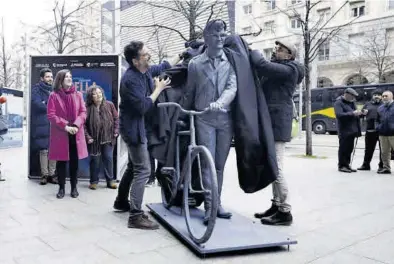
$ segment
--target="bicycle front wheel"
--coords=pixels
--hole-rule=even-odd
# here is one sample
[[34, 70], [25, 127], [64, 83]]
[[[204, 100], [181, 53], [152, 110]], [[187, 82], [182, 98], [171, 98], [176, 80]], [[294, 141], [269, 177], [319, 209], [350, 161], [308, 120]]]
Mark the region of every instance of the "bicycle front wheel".
[[[189, 170], [185, 173], [183, 191], [183, 205], [185, 213], [185, 217], [187, 228], [192, 240], [196, 243], [199, 244], [205, 243], [211, 236], [215, 225], [218, 206], [218, 188], [216, 170], [213, 158], [208, 149], [204, 146], [196, 146], [189, 154], [187, 168], [183, 168]], [[205, 195], [210, 195], [211, 201], [211, 206], [208, 224], [204, 227], [203, 219], [192, 219], [190, 214], [189, 201], [189, 186], [191, 185], [192, 177], [192, 164], [200, 161], [201, 166], [204, 163], [208, 169], [208, 173], [203, 177], [209, 177], [210, 186], [204, 186], [202, 187], [210, 192]], [[202, 176], [201, 167], [199, 166], [200, 171], [199, 176]], [[192, 228], [194, 224], [196, 228]]]

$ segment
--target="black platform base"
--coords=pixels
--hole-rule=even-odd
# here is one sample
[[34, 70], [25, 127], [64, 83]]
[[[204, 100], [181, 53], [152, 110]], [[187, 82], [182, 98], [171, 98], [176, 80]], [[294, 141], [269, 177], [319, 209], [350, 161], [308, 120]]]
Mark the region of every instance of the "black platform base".
[[[206, 256], [221, 253], [234, 253], [238, 251], [251, 251], [273, 247], [286, 246], [298, 243], [287, 236], [287, 235], [280, 232], [275, 227], [262, 225], [257, 218], [255, 222], [252, 220], [233, 212], [233, 216], [230, 220], [217, 218], [215, 227], [211, 237], [205, 244], [201, 245], [195, 244], [191, 239], [188, 232], [184, 216], [181, 213], [180, 208], [174, 207], [169, 210], [164, 207], [161, 203], [147, 204], [153, 215], [162, 223], [178, 236], [181, 241], [185, 243], [196, 253], [201, 256]], [[193, 223], [193, 227], [197, 233], [200, 226], [201, 230], [205, 230], [205, 226], [201, 223], [205, 212], [199, 209], [191, 209], [190, 212]]]

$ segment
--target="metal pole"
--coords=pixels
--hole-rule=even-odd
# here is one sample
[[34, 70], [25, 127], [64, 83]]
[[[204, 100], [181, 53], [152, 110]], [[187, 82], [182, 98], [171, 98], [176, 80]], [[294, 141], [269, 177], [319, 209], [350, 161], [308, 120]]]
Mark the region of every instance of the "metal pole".
[[302, 123], [303, 117], [303, 98], [304, 82], [303, 82], [299, 89], [299, 121], [299, 139], [303, 138], [302, 137], [302, 127], [303, 121]]

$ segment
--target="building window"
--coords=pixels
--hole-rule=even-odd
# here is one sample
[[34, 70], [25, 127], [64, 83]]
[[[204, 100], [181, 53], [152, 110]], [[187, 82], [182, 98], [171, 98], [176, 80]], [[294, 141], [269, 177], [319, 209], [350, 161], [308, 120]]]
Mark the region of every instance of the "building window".
[[252, 33], [252, 28], [253, 27], [250, 26], [242, 28], [242, 33], [244, 34], [248, 34]]
[[350, 4], [351, 14], [352, 17], [357, 17], [365, 15], [365, 1], [361, 1], [361, 2], [352, 3]]
[[269, 22], [265, 22], [264, 25], [264, 31], [269, 34], [274, 34], [275, 32], [275, 25], [274, 21], [267, 21]]
[[364, 35], [363, 33], [359, 33], [357, 34], [353, 34], [349, 35], [349, 56], [355, 58], [360, 58], [361, 55], [362, 57], [364, 53], [363, 46], [364, 39]]
[[301, 24], [300, 20], [299, 20], [296, 18], [292, 18], [290, 19], [291, 23], [291, 28], [296, 29], [301, 28]]
[[394, 0], [389, 0], [389, 9], [394, 9]]
[[267, 3], [267, 8], [268, 10], [272, 10], [276, 8], [276, 0], [270, 0], [266, 1]]
[[318, 53], [318, 57], [319, 61], [329, 60], [329, 55], [330, 51], [329, 46], [329, 42], [327, 41], [323, 43], [319, 46]]
[[317, 87], [321, 88], [326, 87], [332, 87], [333, 85], [333, 83], [329, 78], [325, 77], [320, 77], [319, 76], [318, 81]]
[[291, 0], [291, 5], [293, 5], [301, 2], [301, 0]]
[[317, 11], [320, 19], [321, 24], [325, 24], [331, 17], [331, 12], [330, 8], [325, 9], [319, 10]]
[[251, 14], [252, 12], [252, 4], [248, 4], [248, 5], [243, 6], [244, 12], [246, 14]]
[[273, 48], [267, 48], [269, 49], [265, 49], [263, 50], [265, 58], [269, 60], [269, 58], [270, 60], [273, 52]]

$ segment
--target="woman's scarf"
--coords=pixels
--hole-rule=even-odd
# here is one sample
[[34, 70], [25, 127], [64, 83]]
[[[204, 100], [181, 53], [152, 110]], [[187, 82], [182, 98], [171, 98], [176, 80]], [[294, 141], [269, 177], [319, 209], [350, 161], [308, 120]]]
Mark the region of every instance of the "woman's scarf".
[[76, 104], [75, 100], [77, 99], [75, 95], [76, 95], [76, 90], [74, 86], [73, 86], [68, 89], [61, 88], [58, 92], [65, 105], [66, 111], [66, 119], [69, 123], [70, 126], [74, 123], [77, 116], [76, 108]]

